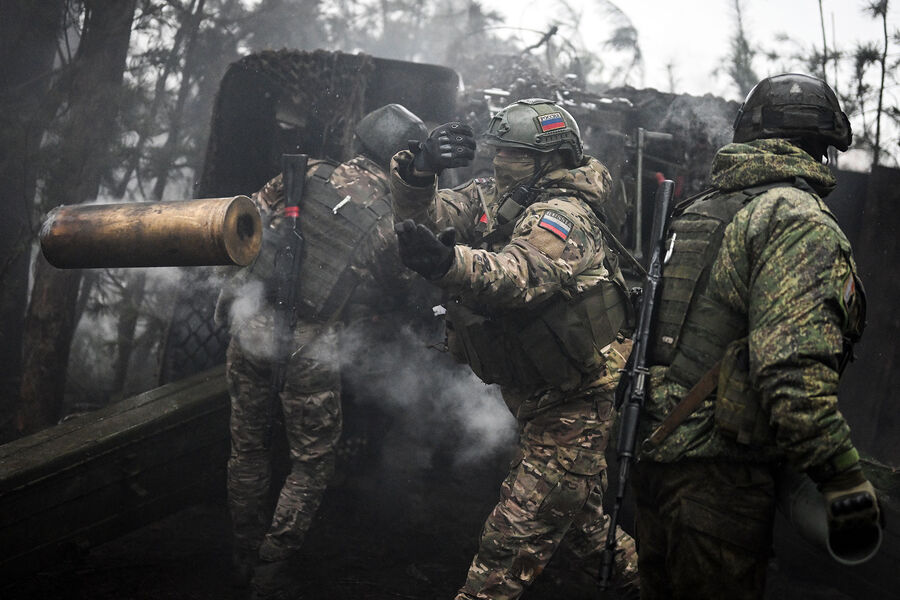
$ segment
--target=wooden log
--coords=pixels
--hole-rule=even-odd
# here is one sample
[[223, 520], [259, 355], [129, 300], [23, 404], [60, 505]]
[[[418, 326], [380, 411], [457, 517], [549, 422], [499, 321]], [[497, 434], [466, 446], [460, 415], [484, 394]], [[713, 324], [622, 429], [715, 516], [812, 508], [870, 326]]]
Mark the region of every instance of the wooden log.
[[229, 450], [228, 397], [223, 365], [188, 378], [144, 393], [95, 412], [87, 414], [0, 447], [0, 575], [9, 578], [40, 570], [78, 549], [86, 549], [164, 517], [190, 505], [225, 493], [225, 468]]

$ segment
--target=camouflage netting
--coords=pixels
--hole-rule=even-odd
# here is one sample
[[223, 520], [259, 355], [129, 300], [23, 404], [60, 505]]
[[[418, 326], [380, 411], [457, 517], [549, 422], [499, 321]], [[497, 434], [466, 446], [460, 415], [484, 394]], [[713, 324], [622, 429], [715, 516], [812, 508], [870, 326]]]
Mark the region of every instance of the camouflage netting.
[[[579, 87], [577, 77], [557, 78], [543, 70], [528, 55], [490, 55], [479, 59], [477, 64], [463, 64], [463, 80], [466, 87], [460, 106], [460, 118], [471, 124], [477, 133], [485, 131], [493, 114], [504, 106], [518, 99], [537, 97], [547, 98], [564, 106], [579, 123], [586, 152], [600, 159], [608, 167], [615, 181], [621, 180], [626, 153], [624, 147], [626, 132], [631, 130], [630, 119], [632, 107], [628, 100], [588, 93]], [[626, 219], [625, 200], [621, 197], [609, 204], [606, 216], [613, 229], [622, 229]], [[491, 153], [481, 144], [474, 163], [467, 175], [482, 176], [491, 174]]]
[[579, 88], [572, 83], [562, 80], [541, 69], [531, 57], [522, 54], [508, 55], [495, 54], [486, 56], [479, 56], [475, 62], [460, 65], [459, 69], [463, 74], [463, 80], [467, 89], [479, 89], [496, 88], [508, 91], [512, 99], [535, 97], [557, 98], [557, 92], [564, 95]]
[[[354, 125], [365, 113], [366, 89], [374, 68], [374, 58], [363, 54], [353, 55], [319, 50], [312, 52], [281, 50], [250, 55], [232, 64], [223, 78], [214, 109], [209, 143], [197, 196], [212, 197], [254, 192], [280, 171], [280, 154], [287, 150], [342, 161], [351, 157]], [[290, 107], [291, 121], [275, 119], [278, 107]]]
[[[609, 90], [610, 94], [630, 100], [634, 106], [634, 127], [642, 127], [648, 130], [668, 133], [675, 136], [680, 156], [674, 157], [671, 147], [668, 151], [668, 160], [676, 159], [680, 166], [678, 174], [682, 176], [684, 185], [683, 196], [695, 193], [708, 186], [709, 167], [718, 148], [730, 142], [732, 135], [732, 122], [739, 107], [739, 103], [710, 95], [696, 96], [661, 92], [653, 89], [637, 89], [628, 87]], [[654, 169], [657, 165], [650, 164], [646, 168]]]
[[[366, 92], [374, 67], [374, 59], [366, 55], [351, 55], [322, 51], [306, 52], [279, 50], [249, 55], [231, 65], [222, 80], [213, 111], [211, 129], [203, 171], [196, 195], [200, 197], [221, 197], [253, 193], [281, 170], [281, 153], [299, 152], [340, 161], [351, 158], [353, 150], [353, 128], [366, 111]], [[192, 273], [195, 282], [187, 287], [176, 305], [160, 361], [160, 382], [173, 381], [223, 362], [229, 333], [213, 323], [212, 314], [217, 290], [198, 269]]]
[[328, 158], [341, 162], [353, 156], [354, 125], [368, 112], [389, 103], [401, 103], [432, 125], [451, 119], [455, 109], [459, 75], [445, 67], [319, 50], [311, 52], [282, 50], [262, 52], [245, 57], [231, 65], [222, 80], [213, 113], [210, 137], [197, 195], [203, 198], [254, 192], [280, 170], [280, 155], [285, 152], [302, 152], [317, 158]]
[[[616, 185], [606, 211], [607, 222], [628, 246], [635, 242], [635, 197], [637, 190], [638, 129], [668, 134], [663, 136], [648, 135], [640, 152], [642, 161], [642, 229], [648, 229], [652, 218], [651, 207], [657, 173], [679, 182], [678, 190], [681, 197], [701, 190], [708, 185], [708, 169], [716, 150], [731, 140], [731, 120], [739, 104], [708, 95], [701, 97], [665, 93], [652, 89], [617, 88], [598, 93], [584, 91], [577, 76], [571, 75], [557, 78], [543, 70], [534, 59], [526, 55], [493, 55], [480, 58], [479, 63], [460, 65], [466, 86], [460, 117], [471, 123], [477, 132], [486, 130], [491, 114], [510, 102], [526, 97], [545, 97], [563, 105], [578, 121], [587, 153], [599, 158], [610, 170]], [[472, 176], [490, 174], [490, 153], [482, 148], [471, 171]]]

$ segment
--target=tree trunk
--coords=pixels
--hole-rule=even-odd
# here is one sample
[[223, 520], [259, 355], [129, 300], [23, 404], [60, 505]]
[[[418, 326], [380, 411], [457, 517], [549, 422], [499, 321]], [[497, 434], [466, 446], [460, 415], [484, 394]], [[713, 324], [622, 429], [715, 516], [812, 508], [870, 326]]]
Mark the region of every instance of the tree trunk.
[[[153, 200], [162, 201], [170, 176], [171, 168], [179, 152], [183, 151], [181, 140], [182, 124], [186, 105], [195, 77], [195, 71], [199, 68], [196, 44], [200, 26], [204, 19], [205, 0], [193, 0], [176, 35], [176, 41], [166, 64], [163, 76], [157, 86], [151, 110], [151, 119], [155, 117], [162, 103], [166, 81], [171, 70], [179, 63], [178, 56], [181, 52], [181, 40], [187, 37], [184, 50], [184, 66], [181, 72], [181, 82], [174, 106], [170, 116], [167, 140], [160, 153], [156, 171], [157, 177], [152, 194]], [[146, 275], [140, 272], [132, 280], [123, 293], [117, 329], [117, 354], [114, 370], [113, 392], [121, 396], [125, 386], [134, 345], [134, 336], [146, 283]]]
[[872, 165], [873, 169], [879, 165], [881, 150], [881, 119], [883, 112], [883, 101], [885, 85], [885, 79], [887, 68], [887, 58], [890, 41], [887, 25], [887, 14], [888, 2], [885, 0], [883, 7], [883, 12], [879, 13], [882, 19], [884, 48], [878, 62], [880, 67], [880, 82], [878, 94], [876, 117], [876, 129]]
[[112, 390], [118, 399], [126, 397], [124, 390], [127, 381], [128, 371], [135, 343], [135, 331], [146, 286], [146, 272], [140, 271], [130, 278], [126, 277], [126, 284], [123, 290], [117, 327], [117, 354], [113, 369], [114, 377]]
[[153, 191], [153, 198], [158, 201], [163, 199], [164, 191], [168, 183], [171, 168], [181, 147], [182, 120], [187, 102], [198, 65], [198, 56], [196, 50], [196, 44], [200, 26], [205, 17], [204, 12], [205, 0], [196, 0], [196, 6], [192, 5], [190, 13], [185, 17], [186, 21], [183, 28], [188, 36], [184, 54], [184, 67], [181, 74], [181, 82], [175, 104], [172, 110], [166, 142], [161, 150], [157, 167], [157, 178]]
[[[59, 150], [46, 181], [44, 208], [96, 199], [103, 173], [110, 168], [108, 153], [118, 134], [115, 121], [118, 110], [136, 0], [84, 0], [85, 16], [81, 39], [74, 59], [60, 79], [60, 87], [53, 91], [63, 99], [58, 128]], [[28, 433], [53, 423], [58, 419], [65, 386], [65, 376], [71, 342], [75, 327], [74, 318], [80, 272], [55, 270], [39, 256], [32, 295], [25, 318], [24, 355], [20, 408], [17, 427], [21, 433]]]
[[11, 431], [7, 426], [16, 408], [16, 399], [19, 395], [22, 360], [23, 320], [27, 303], [28, 273], [32, 235], [31, 213], [36, 181], [34, 159], [43, 129], [34, 126], [35, 116], [48, 91], [57, 39], [63, 28], [65, 2], [34, 2], [30, 0], [0, 0], [0, 86], [0, 187], [4, 192], [4, 213], [0, 223], [0, 442], [10, 437]]

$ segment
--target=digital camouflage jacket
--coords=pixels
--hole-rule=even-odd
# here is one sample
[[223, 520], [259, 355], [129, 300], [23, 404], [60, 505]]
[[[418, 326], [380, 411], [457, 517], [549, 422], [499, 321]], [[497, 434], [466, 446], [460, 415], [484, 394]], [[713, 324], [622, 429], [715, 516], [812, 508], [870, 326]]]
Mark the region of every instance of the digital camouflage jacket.
[[[769, 188], [753, 198], [739, 210], [725, 229], [723, 241], [710, 272], [706, 293], [709, 298], [745, 319], [749, 352], [749, 381], [758, 398], [771, 432], [767, 442], [755, 445], [740, 444], [724, 434], [715, 422], [715, 392], [656, 449], [645, 441], [641, 459], [668, 462], [689, 458], [708, 458], [760, 462], [786, 459], [792, 466], [820, 480], [845, 467], [855, 454], [847, 423], [838, 409], [837, 395], [843, 336], [856, 325], [848, 307], [859, 303], [850, 244], [821, 198], [832, 190], [836, 181], [828, 168], [785, 140], [768, 139], [724, 146], [714, 158], [711, 175], [718, 198], [743, 189], [802, 178], [808, 185], [805, 190], [791, 185]], [[666, 377], [666, 366], [651, 367], [650, 393], [645, 407], [644, 438], [686, 393], [688, 389]]]
[[[411, 152], [403, 151], [393, 157], [390, 182], [396, 220], [410, 218], [436, 231], [453, 226], [457, 232], [454, 263], [443, 277], [433, 282], [464, 303], [489, 307], [494, 312], [532, 307], [556, 294], [569, 298], [594, 287], [602, 281], [615, 281], [625, 287], [616, 256], [610, 252], [597, 220], [612, 187], [608, 169], [595, 159], [586, 156], [580, 167], [570, 169], [560, 168], [549, 172], [534, 185], [541, 190], [535, 201], [520, 214], [510, 234], [496, 236], [496, 218], [499, 207], [492, 179], [476, 179], [453, 189], [437, 189], [437, 181], [431, 187], [416, 187], [406, 182], [399, 174], [413, 158]], [[562, 401], [557, 390], [523, 390], [524, 396], [548, 395], [537, 403], [550, 405]], [[513, 413], [522, 418], [521, 405], [526, 400], [504, 386], [504, 397]], [[611, 384], [612, 377], [588, 383], [566, 396]]]

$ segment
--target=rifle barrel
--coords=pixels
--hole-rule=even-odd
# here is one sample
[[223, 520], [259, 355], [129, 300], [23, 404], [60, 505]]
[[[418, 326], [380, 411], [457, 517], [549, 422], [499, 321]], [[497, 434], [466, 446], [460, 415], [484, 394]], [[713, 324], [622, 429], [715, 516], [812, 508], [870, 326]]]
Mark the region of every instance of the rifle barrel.
[[623, 383], [628, 383], [627, 394], [621, 413], [617, 445], [619, 476], [614, 505], [609, 521], [606, 542], [601, 558], [599, 585], [602, 591], [608, 589], [612, 580], [617, 542], [616, 531], [620, 509], [624, 502], [630, 468], [635, 456], [639, 423], [645, 397], [648, 377], [647, 353], [650, 341], [650, 330], [660, 282], [662, 263], [661, 256], [674, 183], [670, 180], [664, 180], [658, 189], [652, 229], [652, 242], [650, 260], [644, 280], [641, 309], [629, 366], [623, 374]]

